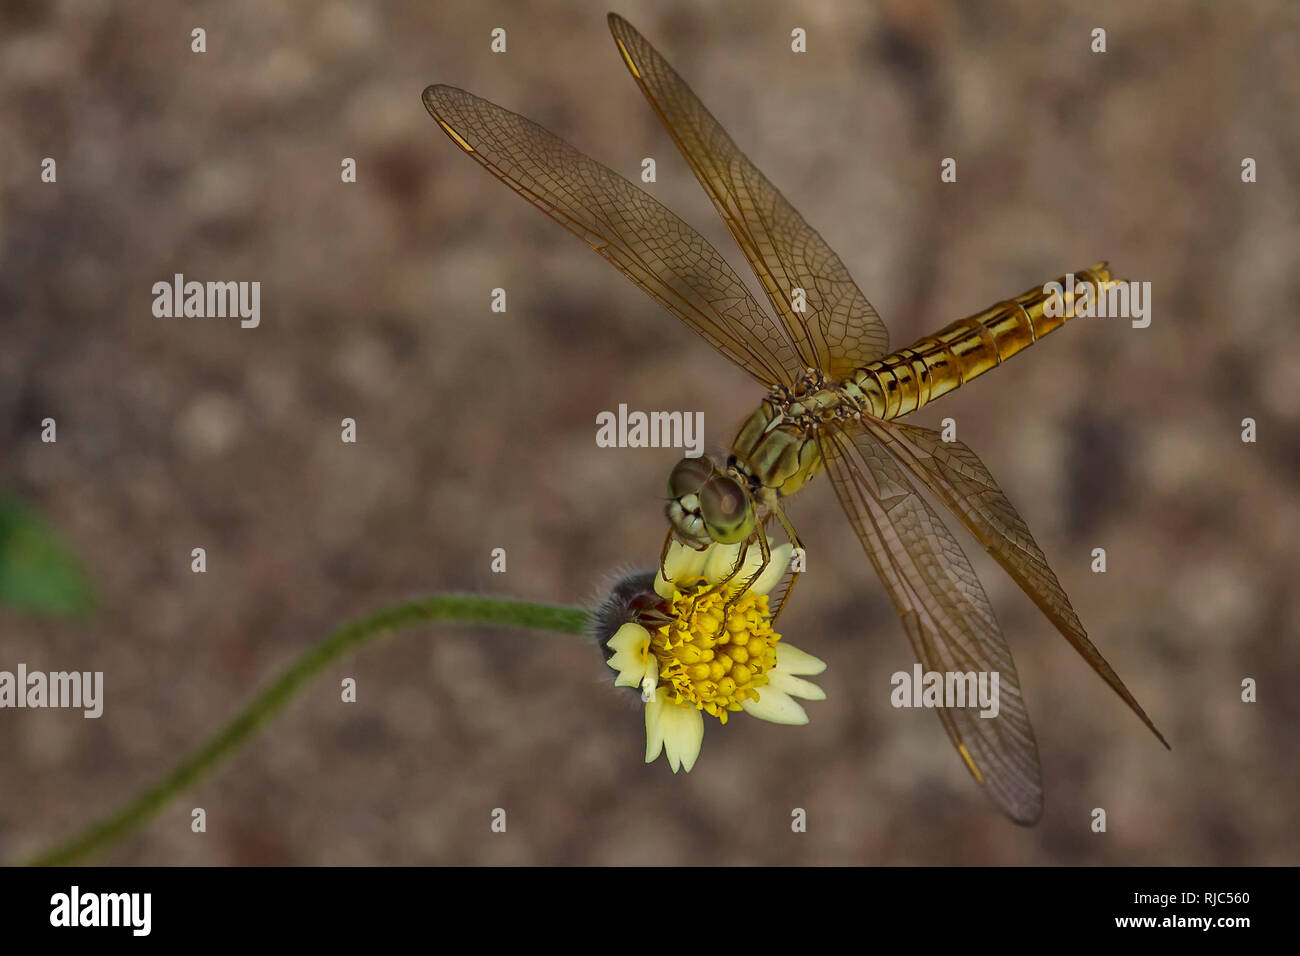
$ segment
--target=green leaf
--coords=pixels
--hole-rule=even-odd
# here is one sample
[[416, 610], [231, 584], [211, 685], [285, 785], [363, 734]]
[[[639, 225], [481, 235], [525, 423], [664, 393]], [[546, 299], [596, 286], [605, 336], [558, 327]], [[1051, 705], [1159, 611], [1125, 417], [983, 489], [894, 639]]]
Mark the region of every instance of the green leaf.
[[0, 497], [0, 604], [51, 615], [82, 615], [94, 607], [93, 591], [73, 552], [47, 523], [35, 513], [12, 498]]

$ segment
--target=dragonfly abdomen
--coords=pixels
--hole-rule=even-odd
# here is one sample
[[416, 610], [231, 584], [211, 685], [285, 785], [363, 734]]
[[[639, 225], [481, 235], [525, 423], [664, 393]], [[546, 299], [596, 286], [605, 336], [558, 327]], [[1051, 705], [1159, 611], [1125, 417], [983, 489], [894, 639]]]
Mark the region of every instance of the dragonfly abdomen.
[[[1037, 285], [1019, 295], [952, 324], [852, 373], [842, 386], [874, 416], [884, 419], [897, 419], [974, 379], [1063, 325], [1071, 313], [1046, 315], [1045, 307], [1052, 295]], [[1111, 277], [1104, 262], [1075, 275], [1075, 285], [1085, 281], [1093, 283], [1096, 290]], [[1055, 281], [1064, 289], [1070, 288], [1064, 276]]]

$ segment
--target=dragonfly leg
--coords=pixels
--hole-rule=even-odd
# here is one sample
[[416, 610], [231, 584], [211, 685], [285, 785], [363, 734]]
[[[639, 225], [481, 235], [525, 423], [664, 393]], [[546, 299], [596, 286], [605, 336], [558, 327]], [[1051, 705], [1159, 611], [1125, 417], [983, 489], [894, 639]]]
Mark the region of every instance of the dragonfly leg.
[[674, 529], [670, 526], [662, 547], [658, 566], [660, 574], [665, 581], [669, 580], [666, 567], [666, 559], [674, 538]]
[[[794, 550], [802, 552], [802, 545], [794, 528], [782, 510], [778, 507], [773, 510]], [[790, 581], [784, 592], [776, 609], [772, 614], [771, 619], [774, 622], [779, 618], [802, 571], [791, 571]]]
[[[706, 589], [695, 595], [691, 602], [690, 613], [694, 613], [696, 603], [703, 597], [722, 591], [737, 574], [744, 565], [749, 547], [749, 542], [745, 542], [738, 552], [736, 564], [726, 576]], [[724, 607], [724, 621], [726, 612], [730, 606], [730, 601]]]
[[[724, 621], [733, 606], [753, 585], [767, 568], [771, 560], [771, 553], [764, 525], [765, 521], [759, 524], [756, 534], [760, 548], [762, 560], [751, 576], [744, 582], [743, 586], [733, 593], [724, 606]], [[728, 579], [735, 576], [744, 562], [744, 554], [748, 546], [748, 541], [741, 553], [741, 560]]]
[[[666, 562], [667, 556], [674, 538], [674, 530], [670, 527], [661, 550], [659, 561], [659, 573], [665, 581], [672, 581], [667, 573]], [[699, 594], [692, 599], [688, 614], [693, 615], [696, 603], [704, 594], [711, 593], [713, 589], [711, 588]], [[743, 562], [743, 552], [740, 560]], [[730, 576], [722, 582], [730, 579]]]

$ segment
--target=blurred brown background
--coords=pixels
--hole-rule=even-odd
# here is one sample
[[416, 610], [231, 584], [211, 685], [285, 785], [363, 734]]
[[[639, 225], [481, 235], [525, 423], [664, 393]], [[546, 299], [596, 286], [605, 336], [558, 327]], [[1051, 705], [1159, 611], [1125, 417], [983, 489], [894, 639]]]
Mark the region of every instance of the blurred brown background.
[[[971, 782], [933, 715], [889, 706], [889, 674], [912, 663], [900, 625], [824, 481], [793, 506], [812, 560], [781, 631], [830, 663], [809, 727], [710, 723], [698, 767], [688, 776], [644, 764], [642, 717], [614, 692], [593, 648], [556, 636], [455, 627], [421, 627], [336, 666], [246, 751], [101, 860], [126, 864], [709, 863], [1298, 863], [1297, 801], [1300, 349], [1296, 345], [1300, 85], [1296, 9], [1291, 3], [737, 3], [614, 3], [686, 77], [746, 151], [839, 252], [902, 346], [947, 322], [1099, 258], [1154, 287], [1152, 326], [1084, 319], [916, 418], [927, 425], [951, 415], [1027, 518], [1094, 639], [1174, 744], [1167, 754], [976, 546], [969, 547], [1016, 655], [1044, 764], [1048, 810], [1034, 830], [1006, 824]], [[599, 4], [553, 2], [52, 4], [33, 1], [0, 7], [0, 486], [41, 509], [82, 554], [102, 607], [83, 624], [0, 611], [0, 668], [104, 670], [107, 710], [99, 722], [68, 711], [0, 711], [0, 861], [15, 861], [84, 825], [149, 782], [332, 625], [401, 598], [459, 589], [574, 604], [590, 597], [615, 567], [652, 564], [664, 530], [660, 498], [674, 451], [597, 449], [594, 416], [607, 408], [704, 410], [708, 444], [725, 446], [759, 390], [597, 257], [462, 156], [424, 113], [419, 92], [432, 81], [459, 85], [533, 118], [633, 179], [644, 155], [659, 161], [653, 193], [707, 235], [750, 281], [745, 263], [619, 59]], [[262, 323], [153, 318], [151, 285], [178, 272], [191, 279], [262, 281]], [[342, 677], [359, 679], [359, 703], [338, 702]], [[1260, 680], [1259, 704], [1238, 701], [1244, 676]], [[38, 181], [42, 157], [58, 159], [58, 185]], [[508, 574], [489, 573], [491, 548], [508, 549]], [[209, 833], [190, 833], [190, 808], [207, 808]], [[341, 158], [357, 158], [359, 183], [340, 184]], [[1107, 28], [1109, 53], [1089, 52], [1092, 27]], [[944, 156], [958, 158], [958, 183], [938, 182]], [[489, 312], [489, 290], [507, 288], [509, 312]], [[1089, 573], [1092, 548], [1107, 548], [1109, 573]], [[341, 418], [360, 423], [356, 446], [339, 442]], [[794, 26], [808, 30], [809, 54], [789, 52]], [[1244, 416], [1259, 421], [1259, 444], [1239, 441]], [[492, 808], [508, 809], [508, 833], [489, 833]], [[791, 807], [808, 810], [808, 833], [790, 833]], [[1095, 806], [1108, 809], [1110, 833], [1089, 832]], [[1240, 182], [1241, 157], [1257, 159], [1259, 183]], [[58, 444], [38, 440], [43, 417], [58, 419]], [[194, 546], [208, 549], [208, 574], [188, 570]], [[507, 29], [508, 53], [489, 52], [489, 31]], [[208, 53], [189, 52], [193, 27], [207, 29]]]

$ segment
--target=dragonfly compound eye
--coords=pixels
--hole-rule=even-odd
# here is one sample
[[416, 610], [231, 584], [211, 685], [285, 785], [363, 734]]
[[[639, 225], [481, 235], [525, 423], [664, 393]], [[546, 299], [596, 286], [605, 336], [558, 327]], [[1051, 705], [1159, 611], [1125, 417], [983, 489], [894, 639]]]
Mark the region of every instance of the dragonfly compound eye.
[[668, 496], [672, 499], [680, 499], [689, 495], [697, 494], [708, 480], [716, 473], [715, 465], [710, 457], [705, 456], [697, 458], [684, 458], [677, 463], [670, 474], [668, 482]]
[[733, 544], [746, 539], [754, 529], [754, 518], [749, 498], [738, 482], [731, 477], [719, 475], [709, 479], [699, 493], [701, 513], [705, 526], [713, 540], [726, 544]]

